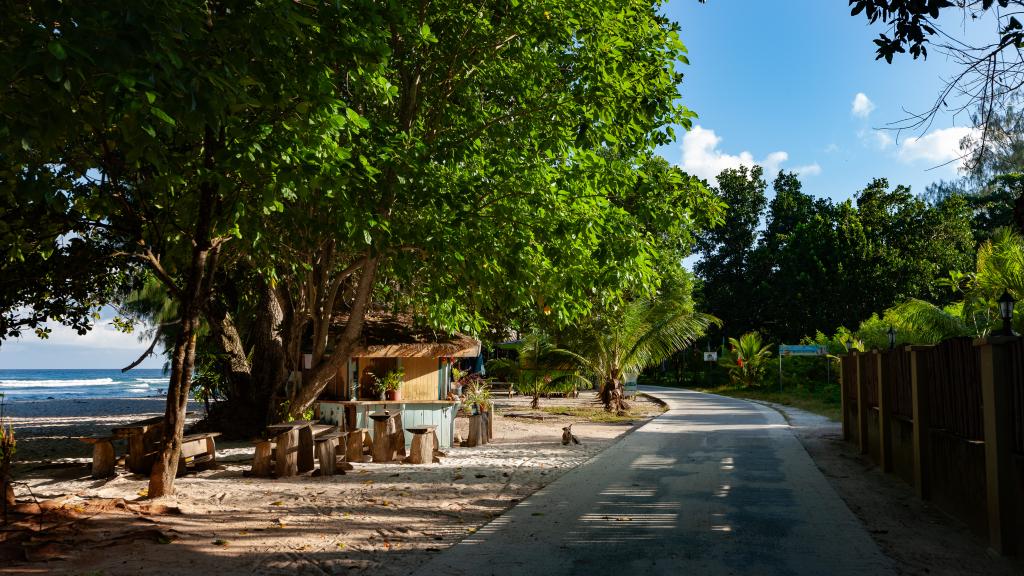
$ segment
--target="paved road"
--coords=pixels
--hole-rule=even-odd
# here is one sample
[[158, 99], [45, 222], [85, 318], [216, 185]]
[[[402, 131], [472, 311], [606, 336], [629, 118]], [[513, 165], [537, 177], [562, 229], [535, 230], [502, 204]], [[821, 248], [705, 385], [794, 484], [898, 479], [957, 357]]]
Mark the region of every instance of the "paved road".
[[622, 576], [663, 574], [682, 575], [883, 575], [893, 573], [890, 564], [813, 463], [778, 412], [760, 405], [696, 392], [651, 387], [643, 390], [666, 400], [671, 410], [622, 439], [586, 464], [570, 472], [452, 548], [441, 553], [417, 571], [417, 575], [484, 575], [488, 574], [542, 576], [569, 574]]

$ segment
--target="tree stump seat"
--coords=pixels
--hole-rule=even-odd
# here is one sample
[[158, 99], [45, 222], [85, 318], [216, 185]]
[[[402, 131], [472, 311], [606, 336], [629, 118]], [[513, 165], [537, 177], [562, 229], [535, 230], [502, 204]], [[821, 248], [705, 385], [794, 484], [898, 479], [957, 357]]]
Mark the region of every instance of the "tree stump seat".
[[437, 425], [425, 425], [406, 428], [413, 435], [410, 453], [403, 461], [410, 464], [429, 464], [439, 460], [435, 456], [435, 450], [437, 446], [436, 429]]
[[364, 440], [367, 435], [367, 428], [355, 428], [348, 432], [346, 447], [346, 460], [349, 462], [362, 462], [364, 455]]
[[339, 450], [340, 443], [344, 441], [346, 434], [335, 429], [334, 431], [328, 431], [315, 436], [316, 452], [317, 459], [319, 462], [319, 475], [322, 477], [333, 475], [337, 472], [337, 464], [339, 453], [343, 460], [345, 456], [345, 452]]
[[115, 475], [115, 468], [116, 460], [114, 448], [112, 442], [118, 438], [115, 436], [102, 436], [98, 437], [80, 437], [79, 440], [93, 446], [91, 477], [95, 479], [99, 479], [111, 477]]
[[391, 462], [395, 460], [398, 451], [395, 440], [396, 435], [402, 435], [401, 445], [404, 453], [404, 436], [396, 425], [396, 419], [400, 423], [400, 413], [392, 413], [385, 411], [369, 413], [369, 417], [374, 421], [373, 443], [372, 452], [372, 461], [378, 463]]

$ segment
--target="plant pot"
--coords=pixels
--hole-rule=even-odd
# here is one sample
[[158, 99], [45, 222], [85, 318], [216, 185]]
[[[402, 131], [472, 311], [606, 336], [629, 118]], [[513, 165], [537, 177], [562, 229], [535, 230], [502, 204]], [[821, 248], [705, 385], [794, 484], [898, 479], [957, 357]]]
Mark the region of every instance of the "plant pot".
[[385, 392], [385, 397], [387, 401], [401, 401], [401, 390], [389, 390]]

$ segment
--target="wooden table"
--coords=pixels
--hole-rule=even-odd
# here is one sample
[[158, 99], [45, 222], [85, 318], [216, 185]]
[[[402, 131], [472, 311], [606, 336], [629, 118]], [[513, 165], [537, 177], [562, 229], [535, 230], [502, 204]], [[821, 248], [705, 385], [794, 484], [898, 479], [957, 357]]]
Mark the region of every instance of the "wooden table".
[[401, 412], [392, 412], [386, 410], [368, 413], [368, 417], [374, 421], [373, 430], [373, 446], [372, 450], [373, 462], [390, 462], [396, 460], [398, 456], [405, 457], [405, 444]]
[[126, 466], [131, 472], [145, 474], [149, 473], [155, 461], [160, 445], [163, 429], [163, 415], [112, 428], [113, 437], [128, 440], [128, 452], [126, 458]]
[[275, 472], [277, 477], [288, 477], [313, 470], [315, 466], [315, 446], [314, 439], [317, 434], [326, 433], [337, 428], [333, 426], [321, 424], [305, 420], [298, 420], [290, 422], [274, 424], [267, 427], [268, 436], [273, 436], [275, 445], [274, 455], [275, 463]]

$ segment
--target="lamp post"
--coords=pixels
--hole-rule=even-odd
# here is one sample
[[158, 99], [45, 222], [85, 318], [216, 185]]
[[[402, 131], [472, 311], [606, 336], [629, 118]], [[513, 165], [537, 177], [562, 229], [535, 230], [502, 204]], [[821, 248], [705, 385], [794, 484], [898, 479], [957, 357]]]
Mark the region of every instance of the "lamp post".
[[1012, 319], [1015, 302], [1008, 290], [1004, 290], [1003, 294], [998, 300], [999, 311], [1003, 322], [1002, 332], [1001, 336], [1016, 336], [1012, 328]]

